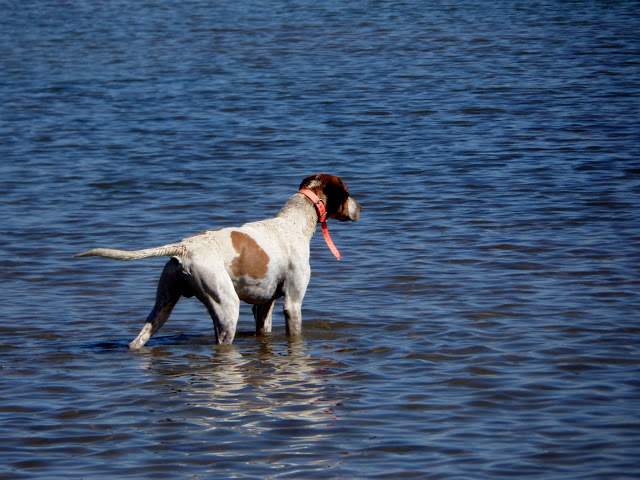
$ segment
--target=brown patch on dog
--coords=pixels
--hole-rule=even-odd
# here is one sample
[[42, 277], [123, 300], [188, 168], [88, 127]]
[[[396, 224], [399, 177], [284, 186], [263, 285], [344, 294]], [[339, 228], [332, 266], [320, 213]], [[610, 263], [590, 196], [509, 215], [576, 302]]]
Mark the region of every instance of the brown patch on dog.
[[255, 279], [262, 279], [266, 276], [270, 259], [266, 253], [257, 243], [253, 238], [248, 235], [238, 231], [232, 231], [230, 235], [233, 247], [239, 255], [233, 259], [231, 266], [231, 270], [235, 277], [239, 277], [243, 275], [249, 276]]

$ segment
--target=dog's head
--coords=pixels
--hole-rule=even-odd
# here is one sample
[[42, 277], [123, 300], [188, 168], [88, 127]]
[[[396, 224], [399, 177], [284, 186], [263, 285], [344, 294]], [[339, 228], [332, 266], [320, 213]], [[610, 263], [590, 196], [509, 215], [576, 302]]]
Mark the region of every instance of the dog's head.
[[347, 186], [339, 177], [326, 174], [317, 174], [305, 178], [301, 184], [300, 189], [304, 188], [312, 190], [325, 203], [328, 217], [343, 221], [357, 221], [360, 215], [361, 205], [350, 196]]

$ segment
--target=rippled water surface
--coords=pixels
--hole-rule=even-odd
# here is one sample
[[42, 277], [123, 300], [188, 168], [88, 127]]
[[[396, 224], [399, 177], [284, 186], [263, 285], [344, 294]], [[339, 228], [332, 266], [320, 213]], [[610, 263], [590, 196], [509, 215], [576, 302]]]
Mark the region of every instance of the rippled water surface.
[[[61, 2], [42, 0], [5, 4], [0, 21], [0, 196], [2, 301], [0, 331], [0, 478], [256, 478], [445, 478], [628, 479], [640, 477], [640, 119], [640, 19], [637, 2], [330, 1], [172, 2]], [[215, 347], [211, 321], [197, 300], [182, 300], [165, 326], [139, 353], [126, 350], [151, 308], [163, 259], [126, 263], [71, 257], [90, 247], [140, 248], [168, 243], [201, 231], [273, 216], [307, 175], [322, 171], [342, 176], [364, 209], [356, 224], [329, 223], [344, 260], [334, 260], [318, 233], [312, 242], [312, 279], [303, 308], [303, 341], [288, 342], [279, 311], [270, 337], [255, 338], [249, 306], [242, 307], [238, 336], [232, 347]]]

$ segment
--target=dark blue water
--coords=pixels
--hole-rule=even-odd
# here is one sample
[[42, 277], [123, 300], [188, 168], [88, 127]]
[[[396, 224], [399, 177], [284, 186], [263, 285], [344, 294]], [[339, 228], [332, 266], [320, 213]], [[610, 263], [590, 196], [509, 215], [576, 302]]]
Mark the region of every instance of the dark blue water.
[[[640, 18], [637, 2], [332, 1], [168, 2], [34, 1], [3, 3], [0, 19], [0, 266], [3, 296], [0, 327], [0, 478], [194, 478], [445, 478], [628, 479], [640, 477]], [[272, 337], [256, 339], [249, 307], [243, 307], [234, 347], [217, 348], [206, 309], [193, 299], [180, 302], [169, 321], [140, 353], [126, 350], [151, 308], [163, 259], [126, 263], [71, 257], [90, 247], [140, 248], [164, 244], [202, 231], [273, 216], [306, 176], [319, 171], [340, 175], [364, 209], [356, 224], [329, 224], [344, 260], [335, 261], [318, 234], [312, 241], [312, 279], [303, 308], [304, 341], [288, 343], [278, 305]]]

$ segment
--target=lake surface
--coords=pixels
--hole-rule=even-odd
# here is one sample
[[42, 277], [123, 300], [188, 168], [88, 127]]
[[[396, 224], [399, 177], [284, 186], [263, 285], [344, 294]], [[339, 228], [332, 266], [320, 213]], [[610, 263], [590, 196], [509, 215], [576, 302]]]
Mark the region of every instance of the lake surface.
[[[2, 303], [0, 329], [0, 479], [140, 478], [169, 479], [533, 478], [538, 479], [640, 479], [640, 16], [637, 2], [331, 1], [164, 2], [35, 0], [4, 5], [0, 23], [0, 195]], [[335, 260], [317, 233], [312, 242], [312, 279], [303, 307], [303, 340], [289, 343], [278, 303], [271, 337], [255, 338], [250, 307], [242, 306], [238, 335], [232, 347], [215, 347], [211, 319], [196, 299], [182, 299], [164, 328], [138, 353], [126, 350], [152, 306], [163, 258], [130, 263], [71, 257], [95, 246], [136, 249], [169, 243], [205, 230], [274, 216], [307, 175], [319, 172], [340, 175], [364, 209], [356, 224], [328, 223], [343, 260]]]

